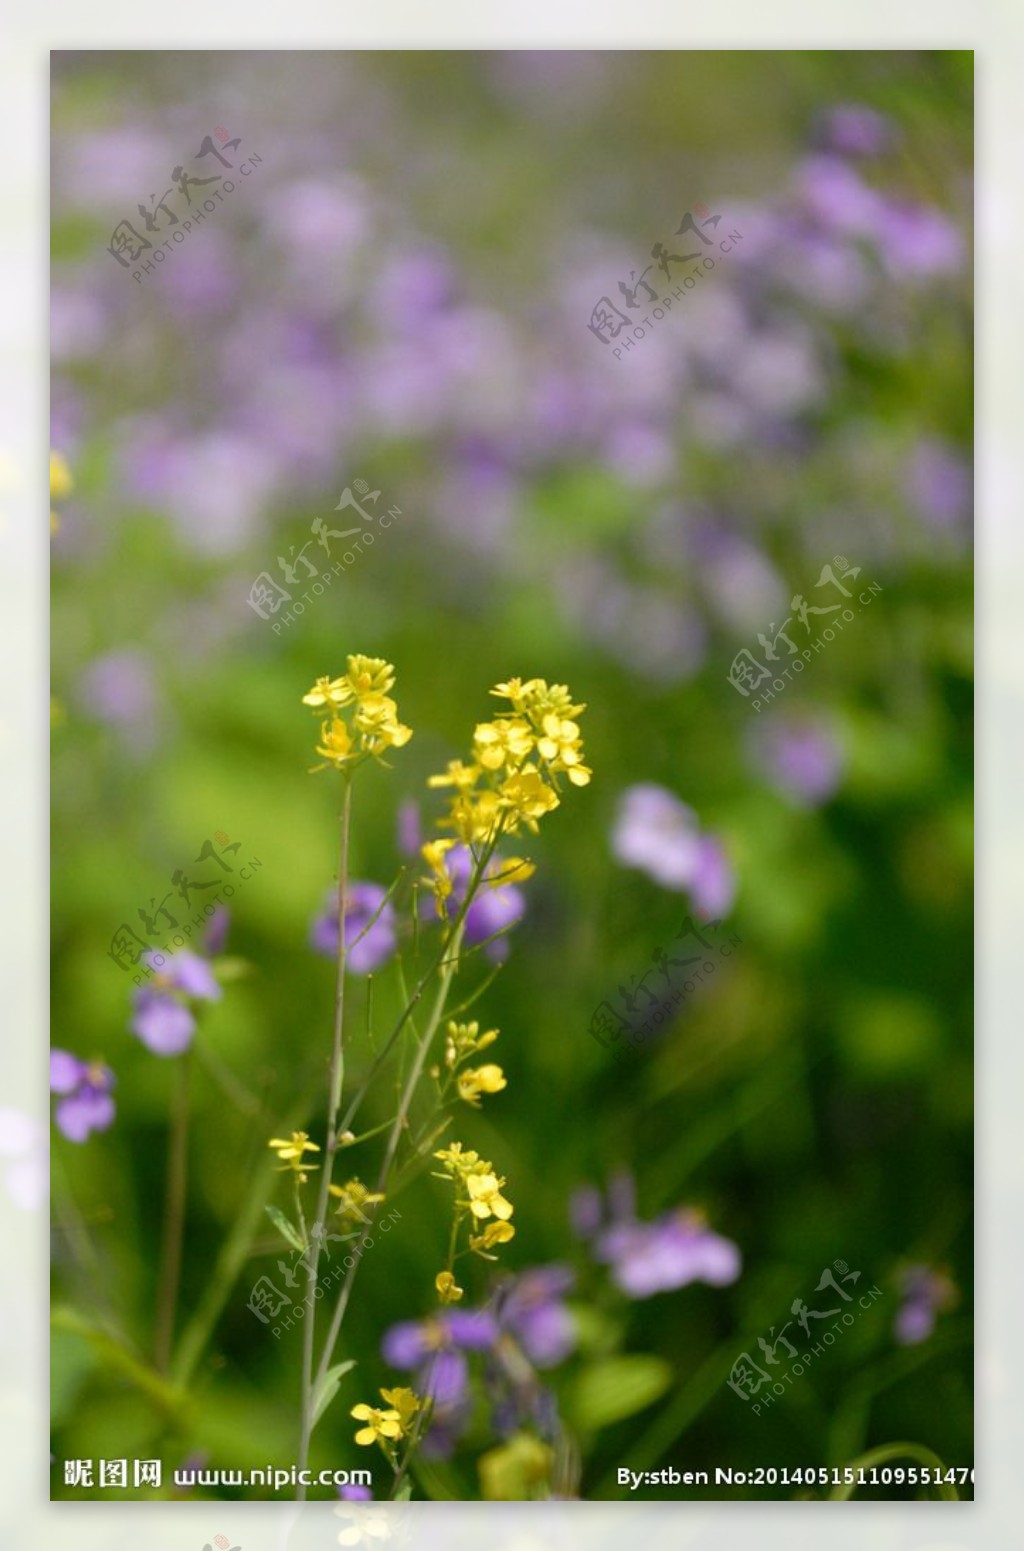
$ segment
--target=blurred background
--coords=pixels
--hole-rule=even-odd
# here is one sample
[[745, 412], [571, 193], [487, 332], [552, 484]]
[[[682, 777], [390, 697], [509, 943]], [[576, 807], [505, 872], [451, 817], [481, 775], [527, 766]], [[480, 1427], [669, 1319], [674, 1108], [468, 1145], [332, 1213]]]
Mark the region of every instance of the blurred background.
[[[52, 443], [71, 472], [53, 541], [53, 1044], [115, 1072], [116, 1122], [79, 1145], [55, 1131], [54, 1496], [105, 1496], [61, 1482], [63, 1459], [136, 1456], [241, 1468], [294, 1461], [299, 1336], [275, 1340], [246, 1305], [251, 1286], [280, 1256], [252, 1186], [282, 1204], [265, 1138], [317, 1119], [333, 992], [332, 965], [309, 948], [310, 925], [335, 874], [336, 783], [310, 774], [313, 724], [299, 696], [353, 650], [389, 658], [413, 742], [358, 790], [353, 876], [386, 885], [403, 860], [399, 805], [440, 811], [425, 777], [464, 751], [493, 684], [515, 674], [568, 683], [579, 701], [593, 785], [568, 797], [527, 849], [537, 866], [505, 965], [474, 1011], [498, 1028], [508, 1086], [460, 1131], [510, 1178], [518, 1231], [501, 1267], [570, 1266], [570, 1349], [544, 1376], [583, 1455], [579, 1496], [628, 1497], [615, 1469], [839, 1465], [892, 1440], [915, 1440], [952, 1465], [971, 1465], [971, 57], [951, 53], [55, 54], [53, 89]], [[234, 898], [227, 951], [250, 967], [205, 1014], [192, 1129], [180, 1325], [210, 1314], [184, 1398], [152, 1374], [153, 1316], [174, 1067], [130, 1034], [132, 976], [109, 956], [121, 923], [141, 935], [197, 860], [208, 838], [230, 865], [260, 861]], [[314, 1465], [364, 1467], [347, 1407], [397, 1378], [379, 1352], [389, 1326], [431, 1312], [445, 1190], [425, 1179], [400, 1200], [401, 1228], [361, 1271], [341, 1353], [361, 1362], [315, 1436]], [[625, 1294], [569, 1216], [574, 1196], [632, 1173], [640, 1221], [690, 1206], [740, 1251], [742, 1272], [724, 1287], [690, 1279], [643, 1297]], [[781, 1327], [837, 1260], [883, 1291], [875, 1305], [762, 1414], [726, 1384], [735, 1358]], [[591, 1037], [595, 1009], [641, 979], [688, 913], [719, 917], [742, 944], [659, 1035], [624, 1053]], [[768, 702], [728, 681], [736, 656], [811, 642], [797, 610], [841, 601], [819, 578], [828, 564], [853, 594], [854, 619]], [[482, 1403], [470, 1433], [417, 1491], [480, 1496], [479, 1458], [501, 1435]], [[729, 249], [663, 317], [634, 332], [693, 267], [657, 259], [704, 248], [685, 215]], [[386, 964], [373, 979], [382, 1023], [400, 993]], [[701, 1495], [795, 1496], [800, 1488], [764, 1485]], [[374, 535], [358, 554], [316, 525]], [[360, 1026], [367, 981], [353, 977]]]

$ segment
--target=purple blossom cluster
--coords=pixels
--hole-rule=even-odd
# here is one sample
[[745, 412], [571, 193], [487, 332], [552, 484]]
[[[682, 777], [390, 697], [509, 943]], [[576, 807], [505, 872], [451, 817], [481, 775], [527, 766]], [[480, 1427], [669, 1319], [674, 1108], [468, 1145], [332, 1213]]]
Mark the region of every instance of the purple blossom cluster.
[[637, 868], [665, 888], [689, 894], [697, 914], [705, 919], [727, 915], [735, 895], [735, 881], [722, 844], [715, 836], [701, 831], [696, 814], [676, 795], [655, 783], [639, 783], [627, 789], [620, 798], [611, 836], [612, 855], [626, 866]]
[[[398, 918], [383, 886], [367, 881], [353, 881], [346, 888], [345, 938], [347, 967], [351, 973], [370, 974], [393, 958], [398, 946]], [[494, 857], [465, 915], [463, 943], [466, 950], [479, 947], [492, 962], [503, 962], [509, 952], [507, 933], [522, 919], [526, 908], [525, 893], [516, 885], [500, 882], [502, 862]], [[325, 896], [323, 906], [310, 926], [310, 945], [315, 952], [333, 960], [338, 954], [339, 907], [337, 890], [333, 887]], [[449, 920], [455, 918], [464, 903], [474, 866], [469, 848], [459, 844], [446, 854], [446, 865], [453, 884], [445, 905]], [[438, 919], [432, 899], [422, 899], [420, 905], [421, 920], [426, 924]]]
[[[947, 210], [907, 196], [887, 155], [899, 128], [869, 107], [842, 103], [813, 126], [808, 153], [756, 203], [715, 199], [744, 237], [714, 275], [623, 363], [596, 355], [584, 322], [592, 300], [635, 266], [634, 243], [592, 229], [554, 230], [530, 294], [493, 286], [416, 227], [407, 207], [406, 146], [413, 141], [398, 97], [339, 56], [313, 72], [241, 204], [177, 249], [141, 298], [114, 263], [59, 262], [53, 282], [54, 443], [75, 459], [115, 381], [129, 313], [133, 357], [156, 361], [184, 325], [195, 324], [190, 351], [177, 357], [173, 404], [162, 373], [105, 429], [112, 449], [111, 506], [165, 515], [185, 549], [236, 568], [239, 585], [215, 629], [239, 632], [253, 626], [245, 602], [252, 563], [283, 530], [287, 501], [321, 500], [364, 448], [398, 444], [423, 463], [417, 482], [425, 542], [455, 577], [512, 571], [543, 592], [566, 622], [637, 672], [668, 683], [690, 679], [706, 661], [710, 632], [784, 603], [786, 582], [762, 545], [762, 527], [814, 469], [823, 509], [806, 544], [816, 557], [859, 510], [883, 501], [900, 520], [885, 524], [908, 559], [963, 540], [970, 509], [970, 471], [942, 426], [864, 417], [852, 442], [838, 405], [854, 371], [844, 341], [855, 327], [857, 360], [911, 358], [926, 321], [964, 293], [967, 241]], [[56, 219], [95, 218], [98, 232], [194, 127], [181, 105], [111, 130], [86, 130], [55, 142]], [[570, 499], [582, 469], [607, 478], [630, 534], [629, 564], [604, 543], [546, 544], [530, 521], [536, 490], [561, 483]], [[117, 654], [85, 666], [81, 694], [90, 711], [145, 746], [154, 719], [145, 666]], [[484, 66], [488, 88], [523, 112], [549, 62], [529, 55]], [[600, 61], [600, 85], [581, 93], [581, 112], [599, 113], [629, 81], [632, 63], [618, 56]], [[256, 60], [235, 63], [235, 101], [275, 91]], [[361, 174], [371, 116], [375, 165], [391, 156], [389, 175], [370, 186]], [[689, 478], [690, 468], [710, 458], [723, 475], [723, 493]], [[581, 54], [560, 66], [568, 81], [598, 80]], [[887, 538], [860, 523], [863, 559]], [[57, 540], [58, 557], [82, 541], [71, 521]], [[488, 588], [454, 588], [466, 608]], [[724, 470], [742, 445], [742, 470]]]
[[595, 1259], [609, 1266], [611, 1276], [618, 1289], [632, 1299], [645, 1299], [661, 1292], [676, 1290], [698, 1281], [714, 1286], [726, 1286], [738, 1280], [741, 1268], [741, 1253], [734, 1243], [709, 1229], [701, 1212], [682, 1208], [667, 1211], [648, 1223], [636, 1217], [634, 1185], [630, 1176], [622, 1174], [611, 1180], [607, 1208], [599, 1191], [589, 1186], [577, 1192], [571, 1204], [572, 1223], [577, 1234], [589, 1241]]
[[[182, 1054], [191, 1044], [197, 1025], [196, 1009], [203, 1003], [219, 1000], [223, 994], [210, 960], [223, 950], [231, 917], [226, 907], [218, 905], [203, 934], [202, 953], [185, 950], [170, 955], [148, 950], [139, 959], [152, 976], [152, 983], [135, 990], [129, 1028], [152, 1053], [166, 1058]], [[107, 1131], [115, 1119], [115, 1104], [112, 1095], [116, 1080], [111, 1069], [100, 1061], [86, 1062], [65, 1050], [53, 1048], [50, 1054], [50, 1091], [60, 1097], [53, 1119], [66, 1139], [83, 1144], [93, 1132]]]

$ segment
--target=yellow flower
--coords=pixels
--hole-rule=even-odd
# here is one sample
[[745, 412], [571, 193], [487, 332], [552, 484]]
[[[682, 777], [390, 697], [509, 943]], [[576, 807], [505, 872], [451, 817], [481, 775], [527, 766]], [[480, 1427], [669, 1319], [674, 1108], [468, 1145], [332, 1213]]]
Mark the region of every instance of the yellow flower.
[[449, 1271], [442, 1271], [435, 1277], [435, 1287], [442, 1303], [447, 1304], [458, 1302], [464, 1295], [464, 1289], [457, 1285], [453, 1274]]
[[559, 805], [559, 798], [552, 788], [548, 786], [534, 766], [528, 765], [520, 771], [507, 778], [501, 788], [501, 804], [513, 815], [509, 829], [515, 829], [520, 822], [525, 822], [531, 830], [536, 830], [536, 821]]
[[507, 1086], [506, 1079], [500, 1066], [489, 1064], [473, 1069], [467, 1069], [460, 1074], [457, 1080], [457, 1085], [460, 1098], [475, 1107], [480, 1108], [480, 1095], [497, 1093]]
[[488, 770], [496, 770], [507, 764], [511, 770], [528, 756], [533, 747], [534, 737], [527, 723], [515, 717], [508, 717], [477, 725], [474, 734], [474, 752], [479, 764]]
[[498, 1037], [498, 1030], [491, 1030], [479, 1035], [479, 1023], [459, 1024], [452, 1021], [447, 1024], [445, 1062], [451, 1070], [463, 1060], [494, 1043]]
[[472, 789], [480, 777], [481, 767], [475, 764], [467, 765], [460, 760], [450, 760], [445, 773], [429, 777], [427, 785], [432, 788], [439, 788], [451, 786], [464, 793]]
[[319, 677], [310, 691], [302, 699], [302, 703], [315, 708], [326, 706], [343, 706], [351, 697], [351, 692], [344, 678], [331, 679], [327, 677]]
[[271, 1139], [268, 1145], [276, 1151], [279, 1161], [285, 1169], [289, 1169], [298, 1174], [300, 1183], [305, 1183], [307, 1178], [307, 1170], [316, 1170], [317, 1165], [305, 1162], [304, 1153], [320, 1151], [320, 1147], [309, 1140], [306, 1132], [293, 1132], [290, 1139]]
[[376, 755], [383, 754], [390, 746], [403, 747], [412, 736], [412, 730], [397, 720], [397, 705], [393, 699], [383, 694], [369, 691], [358, 698], [355, 713], [355, 726], [360, 733], [364, 750]]
[[[445, 1164], [450, 1178], [463, 1178], [467, 1173], [481, 1166], [481, 1160], [474, 1150], [464, 1150], [461, 1143], [454, 1142], [447, 1148], [435, 1151], [434, 1156]], [[485, 1165], [481, 1172], [485, 1172], [491, 1165]]]
[[469, 1243], [471, 1250], [479, 1254], [484, 1254], [496, 1245], [510, 1241], [515, 1236], [515, 1227], [507, 1221], [495, 1219], [489, 1222], [480, 1234], [470, 1236]]
[[538, 751], [546, 761], [551, 762], [560, 759], [564, 764], [579, 763], [578, 747], [580, 742], [579, 724], [567, 719], [563, 720], [553, 713], [548, 713], [542, 720], [543, 735], [537, 742]]
[[359, 1219], [365, 1223], [371, 1222], [363, 1210], [364, 1206], [382, 1203], [386, 1198], [383, 1193], [370, 1192], [358, 1178], [352, 1178], [343, 1185], [334, 1184], [328, 1185], [329, 1193], [339, 1199], [336, 1215], [346, 1218]]
[[535, 864], [524, 859], [516, 857], [510, 858], [496, 858], [489, 863], [485, 874], [486, 880], [496, 886], [526, 882], [534, 873], [536, 869]]
[[499, 1193], [505, 1181], [492, 1173], [470, 1174], [466, 1179], [470, 1209], [474, 1216], [481, 1220], [493, 1216], [503, 1221], [512, 1216], [514, 1207]]
[[469, 795], [460, 795], [453, 799], [449, 817], [444, 823], [455, 830], [459, 838], [464, 844], [488, 843], [492, 838], [501, 813], [501, 803], [498, 793], [490, 789]]
[[367, 755], [381, 757], [390, 747], [402, 747], [412, 736], [412, 730], [399, 721], [397, 704], [387, 693], [395, 681], [393, 666], [382, 659], [350, 654], [346, 674], [340, 677], [320, 676], [302, 700], [314, 710], [330, 710], [331, 719], [322, 723], [321, 739], [316, 751], [329, 763], [339, 770], [358, 763]]
[[396, 1408], [382, 1409], [374, 1408], [365, 1403], [360, 1403], [353, 1407], [350, 1414], [354, 1419], [366, 1422], [366, 1426], [358, 1430], [355, 1435], [355, 1443], [366, 1446], [378, 1441], [383, 1443], [401, 1438], [403, 1431], [399, 1412]]
[[316, 752], [340, 769], [353, 757], [353, 747], [351, 735], [346, 723], [336, 716], [330, 723], [323, 721], [321, 734], [322, 742], [316, 746]]
[[397, 1413], [402, 1431], [408, 1432], [413, 1421], [423, 1402], [409, 1387], [396, 1387], [391, 1389], [381, 1388], [380, 1395]]
[[353, 694], [360, 697], [372, 692], [385, 694], [393, 687], [395, 680], [395, 671], [393, 665], [380, 658], [373, 658], [358, 654], [347, 657], [347, 680]]

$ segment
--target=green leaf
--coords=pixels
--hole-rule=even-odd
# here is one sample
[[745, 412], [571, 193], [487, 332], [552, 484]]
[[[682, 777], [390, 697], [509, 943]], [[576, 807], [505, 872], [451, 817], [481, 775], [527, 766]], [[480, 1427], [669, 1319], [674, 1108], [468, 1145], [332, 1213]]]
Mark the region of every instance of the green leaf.
[[628, 1417], [650, 1406], [665, 1393], [672, 1381], [672, 1370], [668, 1361], [651, 1354], [612, 1357], [595, 1364], [579, 1376], [570, 1392], [569, 1409], [574, 1420], [581, 1429], [595, 1430]]
[[265, 1209], [268, 1216], [285, 1239], [298, 1251], [304, 1252], [307, 1246], [295, 1225], [276, 1207], [268, 1204]]
[[348, 1360], [329, 1369], [314, 1396], [312, 1420], [312, 1426], [315, 1427], [320, 1417], [335, 1397], [340, 1386], [341, 1378], [356, 1365], [355, 1360]]

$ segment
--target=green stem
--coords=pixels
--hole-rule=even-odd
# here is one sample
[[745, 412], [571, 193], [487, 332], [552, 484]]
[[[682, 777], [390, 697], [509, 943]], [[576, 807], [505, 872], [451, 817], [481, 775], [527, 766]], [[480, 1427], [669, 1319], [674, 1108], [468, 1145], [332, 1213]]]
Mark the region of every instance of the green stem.
[[[386, 1192], [391, 1170], [413, 1095], [427, 1057], [432, 1040], [443, 1015], [450, 985], [457, 962], [457, 951], [464, 925], [465, 910], [460, 915], [453, 940], [447, 946], [455, 945], [455, 955], [445, 959], [441, 970], [437, 995], [411, 1071], [405, 1085], [389, 1138], [386, 1152], [375, 1189], [379, 1192]], [[338, 1295], [317, 1373], [317, 1384], [321, 1383], [330, 1366], [361, 1257], [357, 1257], [348, 1271]], [[471, 890], [467, 895], [467, 900], [473, 896]]]
[[[939, 1456], [926, 1446], [913, 1442], [898, 1442], [880, 1446], [860, 1456], [852, 1462], [850, 1468], [855, 1472], [859, 1469], [867, 1470], [893, 1458], [910, 1458], [933, 1469], [938, 1469], [944, 1473], [946, 1468]], [[829, 1495], [828, 1501], [848, 1501], [853, 1495], [858, 1483], [854, 1481], [835, 1488]], [[959, 1495], [951, 1482], [939, 1481], [934, 1484], [939, 1498], [943, 1500], [959, 1500]]]
[[187, 1184], [187, 1156], [191, 1051], [185, 1051], [181, 1056], [175, 1078], [168, 1160], [163, 1242], [154, 1349], [154, 1365], [161, 1374], [168, 1371], [173, 1340], [181, 1266], [185, 1203]]
[[[218, 1255], [205, 1290], [179, 1341], [172, 1370], [174, 1380], [181, 1387], [187, 1386], [251, 1250], [251, 1246], [263, 1223], [265, 1205], [277, 1187], [277, 1174], [266, 1168], [255, 1168], [249, 1194], [233, 1221], [233, 1226]], [[286, 1135], [296, 1128], [309, 1106], [309, 1095], [305, 1094], [284, 1117], [283, 1130]]]
[[[314, 1295], [317, 1284], [320, 1251], [329, 1200], [329, 1193], [339, 1128], [338, 1121], [344, 1070], [343, 1042], [346, 956], [345, 923], [347, 909], [348, 859], [352, 786], [350, 777], [345, 776], [340, 823], [340, 846], [338, 891], [339, 925], [335, 1011], [329, 1083], [328, 1123], [312, 1239], [307, 1252], [307, 1315], [303, 1330], [301, 1397], [301, 1427], [299, 1449], [299, 1470], [306, 1468], [313, 1422], [313, 1365], [316, 1301]], [[301, 1486], [298, 1492], [299, 1501], [305, 1497], [305, 1491]]]

